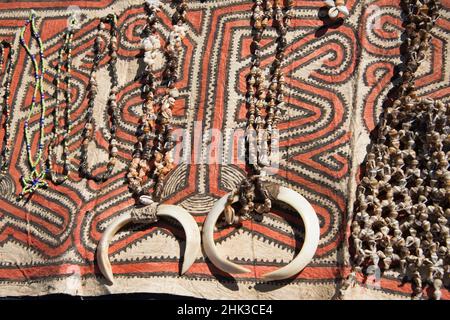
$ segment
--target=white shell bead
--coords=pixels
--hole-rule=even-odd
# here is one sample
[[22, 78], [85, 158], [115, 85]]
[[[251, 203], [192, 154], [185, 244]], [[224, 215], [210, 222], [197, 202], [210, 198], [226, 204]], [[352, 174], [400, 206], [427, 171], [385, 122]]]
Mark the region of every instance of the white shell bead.
[[338, 16], [339, 12], [336, 7], [333, 7], [329, 9], [328, 14], [330, 18], [336, 18]]
[[145, 56], [144, 61], [147, 65], [152, 66], [154, 65], [155, 61], [153, 58], [149, 57], [146, 57]]
[[144, 205], [150, 205], [155, 202], [153, 200], [151, 197], [152, 196], [145, 195], [141, 195], [139, 198], [139, 202]]
[[154, 45], [152, 41], [148, 38], [147, 38], [142, 41], [142, 46], [145, 51], [149, 51], [154, 50]]

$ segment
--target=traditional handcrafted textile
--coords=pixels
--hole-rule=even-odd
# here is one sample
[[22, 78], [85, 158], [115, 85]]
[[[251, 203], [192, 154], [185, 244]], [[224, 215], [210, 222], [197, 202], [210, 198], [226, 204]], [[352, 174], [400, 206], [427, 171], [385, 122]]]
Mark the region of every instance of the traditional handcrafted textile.
[[[150, 226], [131, 226], [114, 237], [109, 250], [115, 279], [110, 287], [97, 268], [95, 251], [104, 230], [115, 218], [133, 207], [134, 201], [126, 183], [126, 176], [136, 138], [136, 129], [142, 110], [141, 84], [137, 81], [144, 68], [140, 33], [146, 17], [141, 0], [102, 0], [98, 1], [0, 1], [0, 38], [12, 43], [15, 50], [14, 72], [11, 87], [11, 157], [9, 173], [0, 183], [0, 295], [39, 295], [53, 293], [92, 295], [111, 293], [148, 292], [168, 293], [207, 298], [255, 299], [329, 299], [337, 296], [342, 281], [350, 271], [348, 241], [359, 168], [370, 140], [369, 134], [378, 122], [382, 104], [391, 87], [394, 68], [401, 63], [400, 50], [403, 28], [399, 3], [395, 1], [346, 1], [349, 16], [332, 24], [320, 14], [329, 10], [323, 1], [294, 1], [294, 14], [287, 38], [287, 57], [284, 64], [287, 92], [286, 103], [278, 127], [280, 131], [280, 169], [269, 179], [299, 192], [313, 205], [321, 224], [320, 244], [313, 261], [294, 279], [277, 283], [263, 283], [256, 281], [261, 275], [288, 263], [301, 247], [303, 235], [300, 219], [292, 212], [282, 209], [265, 216], [262, 222], [245, 221], [242, 228], [228, 228], [216, 234], [216, 242], [222, 253], [253, 271], [248, 274], [230, 276], [220, 272], [200, 253], [190, 270], [179, 277], [182, 232], [179, 226], [163, 220]], [[224, 156], [239, 149], [225, 133], [246, 126], [246, 80], [251, 62], [250, 54], [252, 1], [242, 0], [195, 1], [188, 2], [187, 34], [184, 40], [177, 100], [173, 108], [174, 126], [189, 133], [189, 163], [180, 164], [167, 176], [161, 203], [178, 205], [189, 211], [200, 225], [216, 200], [236, 187], [245, 178], [244, 163], [230, 164]], [[45, 126], [49, 138], [53, 122], [51, 115], [55, 102], [53, 81], [58, 63], [58, 55], [72, 11], [78, 11], [82, 22], [72, 38], [71, 135], [66, 143], [71, 154], [69, 177], [63, 184], [37, 190], [28, 201], [16, 199], [21, 190], [20, 177], [29, 173], [25, 146], [24, 125], [33, 94], [34, 76], [32, 64], [19, 45], [19, 32], [32, 8], [37, 12], [36, 25], [42, 38], [47, 65], [44, 80], [47, 93]], [[118, 86], [117, 103], [121, 111], [117, 126], [117, 163], [112, 177], [104, 182], [87, 181], [78, 172], [85, 114], [88, 107], [87, 90], [93, 59], [92, 50], [99, 18], [112, 13], [117, 15], [119, 47], [117, 52]], [[447, 103], [450, 95], [448, 65], [450, 1], [443, 1], [433, 33], [432, 47], [417, 73], [418, 93]], [[98, 92], [94, 115], [98, 128], [94, 144], [89, 145], [89, 165], [95, 175], [101, 173], [108, 158], [108, 116], [106, 106], [110, 84], [106, 56], [100, 60], [97, 76]], [[384, 274], [380, 281], [372, 282], [357, 274], [357, 285], [346, 290], [343, 298], [409, 298], [412, 292], [410, 284], [402, 284], [395, 274]], [[262, 44], [262, 67], [270, 65], [276, 48], [276, 32], [267, 32]], [[163, 23], [159, 28], [164, 39], [169, 35], [173, 10], [167, 3], [159, 14]], [[29, 122], [35, 149], [39, 136], [39, 114], [35, 113]], [[59, 155], [53, 166], [62, 172], [63, 163]], [[442, 290], [442, 299], [450, 298], [449, 290]], [[218, 131], [223, 133], [222, 139], [213, 139]], [[29, 34], [24, 40], [30, 45]], [[1, 129], [0, 142], [5, 133]]]

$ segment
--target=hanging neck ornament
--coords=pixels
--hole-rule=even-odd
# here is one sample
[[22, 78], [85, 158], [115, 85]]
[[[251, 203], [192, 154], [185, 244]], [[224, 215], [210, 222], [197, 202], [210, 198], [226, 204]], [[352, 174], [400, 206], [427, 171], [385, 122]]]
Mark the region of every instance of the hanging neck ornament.
[[[319, 222], [316, 213], [308, 201], [296, 192], [288, 188], [267, 182], [267, 171], [277, 154], [271, 154], [269, 150], [276, 137], [276, 125], [279, 120], [284, 101], [285, 79], [282, 70], [282, 64], [285, 57], [285, 51], [287, 44], [286, 35], [291, 16], [292, 1], [288, 1], [286, 8], [282, 7], [281, 1], [275, 0], [273, 6], [271, 1], [256, 0], [254, 5], [253, 16], [254, 37], [252, 45], [254, 58], [250, 73], [247, 79], [249, 115], [247, 132], [249, 161], [253, 168], [253, 174], [243, 181], [238, 189], [223, 197], [215, 204], [205, 220], [203, 231], [203, 245], [207, 256], [216, 267], [228, 273], [245, 273], [249, 270], [226, 259], [218, 253], [214, 241], [214, 234], [215, 226], [220, 216], [224, 213], [225, 223], [229, 225], [265, 214], [269, 212], [273, 201], [277, 200], [288, 204], [300, 214], [305, 226], [305, 239], [301, 252], [287, 266], [264, 275], [263, 279], [267, 281], [281, 280], [292, 277], [302, 270], [312, 259], [318, 245], [320, 234]], [[268, 89], [265, 84], [265, 77], [261, 68], [261, 41], [264, 31], [273, 15], [279, 37], [277, 50], [271, 73], [271, 82]], [[231, 205], [239, 200], [241, 208], [237, 215]]]
[[[142, 42], [146, 67], [146, 73], [143, 79], [145, 83], [142, 89], [145, 100], [143, 106], [143, 113], [138, 131], [138, 140], [131, 164], [127, 175], [130, 188], [137, 200], [137, 204], [132, 210], [113, 221], [105, 231], [97, 249], [97, 259], [99, 268], [108, 281], [112, 284], [114, 279], [110, 262], [108, 257], [109, 243], [116, 233], [124, 226], [131, 223], [155, 223], [159, 217], [169, 217], [178, 221], [184, 229], [186, 237], [186, 245], [181, 273], [184, 274], [194, 262], [200, 250], [200, 232], [194, 218], [183, 208], [172, 205], [161, 205], [156, 201], [159, 201], [164, 183], [164, 179], [174, 166], [170, 151], [173, 147], [170, 122], [172, 118], [172, 108], [179, 94], [175, 86], [182, 47], [182, 41], [186, 33], [185, 19], [187, 6], [183, 0], [177, 2], [173, 29], [170, 34], [165, 49], [165, 55], [167, 62], [164, 73], [165, 77], [166, 91], [159, 104], [159, 113], [154, 112], [158, 103], [155, 97], [157, 89], [157, 80], [154, 75], [154, 70], [157, 66], [157, 58], [161, 45], [156, 29], [157, 13], [161, 5], [159, 1], [146, 0], [146, 10], [148, 14], [145, 32], [146, 37]], [[149, 188], [154, 187], [153, 197], [145, 188]]]
[[10, 89], [12, 77], [13, 69], [14, 50], [11, 45], [11, 44], [3, 40], [0, 45], [0, 73], [3, 69], [5, 57], [5, 50], [8, 49], [9, 50], [7, 58], [7, 62], [3, 79], [2, 83], [3, 91], [3, 100], [1, 116], [5, 116], [4, 125], [5, 132], [3, 138], [3, 145], [0, 157], [1, 164], [0, 165], [0, 181], [7, 174], [9, 167], [10, 156], [11, 150], [11, 141], [10, 137], [11, 133], [11, 107], [9, 103], [10, 97]]
[[[46, 104], [44, 88], [45, 60], [43, 50], [43, 44], [36, 27], [36, 15], [33, 10], [29, 18], [22, 29], [20, 35], [20, 43], [23, 47], [30, 58], [35, 72], [34, 76], [35, 80], [34, 91], [31, 106], [24, 124], [26, 143], [26, 148], [29, 166], [31, 171], [28, 175], [21, 178], [23, 186], [22, 191], [19, 196], [21, 198], [28, 194], [32, 193], [38, 189], [47, 187], [47, 183], [45, 180], [46, 173], [42, 158], [44, 146], [45, 133], [44, 129], [46, 108]], [[40, 106], [39, 131], [39, 135], [37, 152], [33, 158], [31, 143], [32, 139], [30, 129], [30, 120], [38, 104]], [[38, 45], [39, 59], [31, 51], [24, 39], [24, 34], [29, 24], [31, 27], [31, 37], [35, 39]], [[37, 99], [38, 94], [40, 98], [38, 103]]]
[[[118, 87], [117, 58], [118, 43], [117, 18], [115, 14], [110, 14], [100, 22], [97, 32], [97, 36], [94, 45], [94, 59], [90, 77], [89, 90], [90, 89], [88, 106], [86, 116], [86, 122], [83, 134], [83, 139], [81, 151], [81, 157], [80, 172], [85, 178], [99, 182], [104, 182], [112, 176], [117, 160], [117, 156], [118, 152], [116, 136], [117, 126], [119, 115], [117, 100]], [[109, 69], [111, 76], [111, 87], [107, 105], [110, 116], [110, 131], [108, 161], [106, 171], [95, 176], [88, 168], [89, 143], [94, 139], [95, 131], [94, 110], [95, 100], [98, 92], [97, 75], [101, 58], [100, 51], [102, 39], [99, 33], [106, 28], [105, 22], [111, 26], [109, 32], [110, 38], [108, 47], [110, 56], [109, 61]]]
[[[72, 60], [72, 43], [74, 31], [77, 30], [78, 22], [74, 16], [69, 19], [69, 25], [64, 36], [64, 42], [58, 54], [58, 62], [55, 77], [55, 93], [56, 101], [53, 113], [53, 130], [51, 140], [49, 146], [49, 155], [47, 159], [47, 170], [48, 176], [54, 184], [60, 184], [64, 182], [68, 179], [69, 169], [69, 157], [67, 145], [71, 130], [70, 110], [72, 105], [71, 96], [71, 75], [70, 77]], [[56, 148], [58, 145], [62, 145], [63, 174], [59, 174], [53, 170], [53, 166], [56, 161]], [[64, 95], [65, 101], [63, 104], [60, 100], [61, 79], [64, 75], [65, 88]], [[64, 130], [60, 130], [60, 122], [62, 105], [64, 105], [64, 114], [63, 118], [64, 126]], [[63, 66], [65, 66], [65, 71], [63, 74]], [[64, 64], [64, 54], [66, 59]]]
[[421, 299], [425, 284], [429, 285], [432, 299], [441, 299], [441, 288], [449, 278], [450, 264], [450, 223], [450, 182], [449, 161], [450, 149], [449, 126], [450, 106], [429, 98], [418, 98], [415, 86], [415, 75], [421, 62], [425, 59], [432, 36], [430, 32], [438, 16], [438, 0], [401, 0], [405, 18], [405, 42], [403, 68], [398, 76], [398, 84], [393, 90], [393, 96], [386, 104], [386, 108], [382, 114], [376, 137], [368, 152], [364, 175], [357, 190], [354, 214], [351, 231], [350, 244], [354, 270], [344, 284], [344, 288], [348, 288], [355, 277], [357, 271], [377, 270], [381, 272], [393, 270], [412, 283], [412, 298]]

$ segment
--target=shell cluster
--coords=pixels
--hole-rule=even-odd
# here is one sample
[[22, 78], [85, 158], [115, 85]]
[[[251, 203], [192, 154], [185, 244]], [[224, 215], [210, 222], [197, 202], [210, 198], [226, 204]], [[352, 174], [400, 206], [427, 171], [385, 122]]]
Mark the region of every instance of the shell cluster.
[[148, 37], [142, 40], [142, 46], [145, 51], [144, 57], [144, 61], [150, 70], [154, 69], [156, 63], [156, 59], [158, 51], [161, 47], [161, 45], [160, 41], [158, 37], [154, 35], [151, 35]]
[[325, 5], [329, 8], [327, 13], [330, 19], [334, 20], [338, 18], [340, 12], [345, 17], [349, 15], [350, 14], [348, 9], [345, 4], [345, 0], [325, 0]]
[[384, 111], [377, 133], [376, 140], [368, 152], [364, 175], [357, 190], [354, 219], [352, 223], [350, 243], [351, 252], [357, 269], [378, 268], [382, 270], [395, 270], [412, 283], [413, 298], [421, 298], [424, 287], [428, 284], [432, 289], [432, 297], [440, 300], [442, 287], [450, 285], [449, 277], [450, 269], [450, 237], [449, 233], [450, 205], [450, 173], [449, 169], [450, 147], [450, 106], [428, 98], [418, 98], [414, 86], [414, 74], [425, 55], [431, 36], [430, 31], [437, 17], [437, 9], [435, 1], [421, 1], [409, 0], [402, 3], [407, 15], [406, 31], [405, 66], [399, 75], [400, 83], [395, 90], [397, 95]]
[[[225, 224], [233, 224], [240, 220], [250, 219], [254, 215], [258, 216], [270, 211], [272, 203], [264, 186], [266, 170], [275, 163], [277, 156], [276, 151], [272, 150], [272, 143], [278, 139], [275, 130], [281, 117], [282, 110], [285, 106], [286, 82], [283, 69], [283, 64], [286, 58], [286, 49], [288, 45], [287, 35], [290, 28], [294, 4], [293, 0], [283, 1], [256, 0], [253, 9], [253, 37], [250, 49], [252, 56], [250, 71], [247, 77], [247, 96], [248, 118], [246, 134], [247, 143], [248, 163], [252, 170], [241, 183], [239, 187], [230, 194], [225, 209]], [[278, 36], [276, 41], [277, 45], [274, 60], [270, 68], [268, 80], [261, 64], [262, 58], [262, 41], [265, 32], [271, 25], [276, 31]], [[241, 206], [237, 217], [231, 205], [234, 201], [235, 196], [239, 196]]]
[[[149, 192], [143, 188], [150, 175], [150, 186], [155, 185], [154, 192], [155, 200], [161, 195], [164, 179], [174, 166], [174, 161], [170, 152], [174, 143], [171, 135], [172, 127], [170, 123], [173, 117], [172, 110], [176, 100], [179, 96], [179, 92], [175, 85], [178, 79], [179, 57], [182, 51], [182, 42], [187, 33], [187, 27], [185, 23], [187, 4], [183, 1], [178, 1], [173, 18], [174, 24], [164, 47], [162, 47], [160, 37], [156, 26], [158, 22], [157, 13], [162, 5], [160, 1], [154, 0], [146, 0], [147, 22], [145, 32], [145, 37], [141, 42], [144, 53], [144, 62], [147, 66], [143, 81], [144, 85], [142, 91], [145, 100], [143, 106], [143, 114], [140, 120], [138, 139], [132, 161], [127, 176], [131, 191], [137, 195]], [[155, 76], [155, 70], [163, 67], [162, 81], [158, 82]], [[159, 86], [165, 86], [164, 95], [159, 100], [156, 93]], [[161, 52], [165, 58], [165, 63], [159, 64], [157, 57]]]
[[135, 223], [152, 223], [158, 221], [157, 215], [157, 211], [159, 203], [153, 201], [152, 196], [143, 195], [139, 197], [139, 202], [142, 206], [132, 208], [131, 215], [132, 218]]

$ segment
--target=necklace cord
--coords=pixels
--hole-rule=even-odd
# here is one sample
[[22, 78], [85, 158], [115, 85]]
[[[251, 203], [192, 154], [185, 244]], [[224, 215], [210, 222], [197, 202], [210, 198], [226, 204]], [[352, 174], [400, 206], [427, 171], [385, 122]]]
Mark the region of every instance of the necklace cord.
[[[83, 135], [80, 170], [81, 174], [86, 178], [100, 183], [105, 181], [110, 178], [113, 174], [114, 169], [117, 162], [118, 151], [116, 135], [119, 115], [117, 100], [118, 88], [117, 59], [118, 42], [117, 33], [117, 16], [114, 14], [110, 14], [101, 20], [97, 30], [97, 36], [94, 45], [94, 58], [90, 76], [88, 106], [86, 117], [86, 122]], [[95, 133], [95, 123], [93, 115], [95, 100], [98, 90], [97, 79], [96, 79], [101, 57], [99, 53], [101, 42], [100, 31], [105, 30], [105, 22], [110, 25], [110, 38], [109, 43], [105, 49], [109, 51], [110, 56], [109, 63], [109, 73], [111, 77], [111, 88], [107, 103], [110, 122], [110, 132], [108, 161], [106, 165], [106, 171], [95, 176], [88, 168], [88, 147], [90, 142], [94, 139]]]
[[[19, 196], [20, 199], [25, 195], [33, 192], [40, 188], [47, 187], [47, 183], [45, 180], [46, 171], [42, 169], [42, 158], [44, 147], [45, 132], [44, 127], [46, 108], [44, 85], [43, 85], [45, 70], [45, 64], [43, 44], [36, 26], [36, 16], [33, 11], [21, 31], [19, 39], [20, 43], [25, 50], [28, 56], [31, 58], [33, 67], [35, 71], [35, 83], [31, 106], [30, 108], [24, 124], [25, 132], [27, 156], [31, 171], [27, 176], [22, 176], [23, 189]], [[38, 93], [40, 97], [39, 104], [40, 108], [39, 129], [39, 135], [38, 150], [33, 160], [31, 144], [30, 120], [38, 103], [36, 100]], [[31, 37], [38, 43], [39, 59], [39, 64], [35, 54], [32, 53], [30, 48], [24, 40], [24, 35], [28, 25], [30, 25]]]

